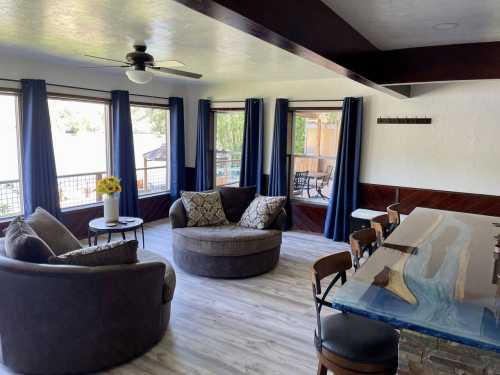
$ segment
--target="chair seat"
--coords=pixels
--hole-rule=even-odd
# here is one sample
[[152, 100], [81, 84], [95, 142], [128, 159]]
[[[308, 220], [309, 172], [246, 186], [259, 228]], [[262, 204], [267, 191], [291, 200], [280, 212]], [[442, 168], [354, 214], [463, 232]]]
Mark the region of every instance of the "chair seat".
[[356, 362], [361, 363], [382, 364], [397, 361], [398, 355], [398, 343], [399, 335], [391, 326], [385, 323], [361, 317], [353, 314], [339, 313], [322, 318], [322, 347], [328, 351], [333, 353], [340, 357]]

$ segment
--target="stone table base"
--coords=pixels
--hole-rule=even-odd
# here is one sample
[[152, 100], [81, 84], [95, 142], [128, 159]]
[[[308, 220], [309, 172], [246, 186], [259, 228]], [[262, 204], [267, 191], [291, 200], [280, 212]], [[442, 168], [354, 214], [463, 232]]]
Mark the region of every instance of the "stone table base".
[[445, 375], [449, 374], [458, 375], [500, 375], [500, 354], [493, 352], [472, 347], [431, 336], [426, 335], [403, 329], [401, 333], [399, 348], [399, 360], [398, 375]]

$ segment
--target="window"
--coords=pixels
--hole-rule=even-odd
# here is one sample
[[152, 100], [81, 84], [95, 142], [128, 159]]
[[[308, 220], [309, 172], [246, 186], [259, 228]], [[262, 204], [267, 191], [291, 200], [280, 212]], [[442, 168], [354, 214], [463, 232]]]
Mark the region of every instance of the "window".
[[102, 200], [102, 196], [95, 192], [96, 182], [106, 174], [108, 162], [107, 141], [108, 105], [103, 102], [98, 102], [63, 99], [49, 98], [48, 102], [49, 108], [59, 190], [60, 204], [61, 208], [65, 208], [94, 203]]
[[292, 136], [292, 166], [291, 191], [294, 199], [304, 199], [319, 203], [327, 203], [331, 188], [331, 183], [335, 166], [337, 153], [341, 115], [341, 110], [298, 110], [293, 113]]
[[9, 94], [0, 94], [0, 112], [2, 115], [2, 120], [0, 123], [0, 130], [1, 134], [0, 141], [0, 158], [1, 162], [0, 173], [0, 217], [5, 217], [14, 216], [20, 214], [22, 210], [21, 199], [21, 187], [19, 175], [19, 161], [17, 128], [17, 95]]
[[134, 149], [138, 189], [139, 195], [143, 195], [164, 192], [168, 191], [169, 181], [169, 155], [170, 151], [167, 146], [169, 123], [169, 112], [167, 108], [149, 106], [131, 105], [131, 116], [132, 120]]
[[239, 182], [241, 163], [241, 157], [243, 141], [244, 125], [244, 110], [230, 111], [216, 111], [214, 116], [215, 124], [216, 161], [215, 164], [216, 186], [238, 186]]

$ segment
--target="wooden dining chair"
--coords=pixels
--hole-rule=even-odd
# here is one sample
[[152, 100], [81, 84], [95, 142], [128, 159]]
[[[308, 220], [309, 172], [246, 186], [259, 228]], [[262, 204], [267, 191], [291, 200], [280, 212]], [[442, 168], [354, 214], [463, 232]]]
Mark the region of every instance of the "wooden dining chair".
[[[317, 319], [317, 326], [314, 339], [318, 358], [317, 375], [326, 375], [328, 370], [332, 371], [335, 375], [353, 375], [357, 374], [388, 375], [396, 374], [398, 365], [398, 347], [399, 335], [391, 326], [385, 323], [348, 313], [337, 313], [321, 317], [323, 305], [332, 308], [332, 304], [326, 300], [329, 293], [335, 284], [340, 280], [342, 285], [347, 281], [347, 271], [353, 266], [349, 252], [341, 252], [321, 258], [315, 262], [312, 268], [312, 287]], [[329, 276], [333, 277], [326, 289], [322, 292], [321, 281]]]
[[360, 265], [360, 259], [363, 258], [365, 252], [368, 251], [368, 254], [371, 256], [377, 245], [377, 232], [372, 228], [365, 228], [351, 233], [349, 240], [352, 254], [354, 262], [354, 267], [356, 271]]
[[377, 237], [377, 247], [381, 246], [383, 242], [388, 235], [390, 231], [391, 226], [389, 222], [389, 218], [387, 214], [382, 214], [371, 219], [370, 222], [371, 227], [375, 230]]

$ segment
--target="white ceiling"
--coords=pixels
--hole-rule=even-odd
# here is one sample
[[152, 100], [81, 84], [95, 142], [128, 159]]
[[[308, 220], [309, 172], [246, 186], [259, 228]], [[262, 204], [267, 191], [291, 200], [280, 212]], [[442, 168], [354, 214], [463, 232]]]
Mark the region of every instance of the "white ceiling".
[[[500, 0], [322, 0], [328, 5], [340, 16], [377, 47], [384, 50], [428, 46], [467, 43], [500, 41]], [[442, 23], [459, 23], [457, 28], [446, 30], [435, 30], [434, 26]]]
[[[182, 69], [203, 74], [205, 82], [268, 80], [295, 80], [339, 77], [335, 73], [192, 10], [171, 0], [115, 0], [111, 1], [89, 0], [0, 0], [0, 59], [2, 49], [29, 51], [30, 58], [49, 60], [77, 65], [109, 65], [108, 63], [90, 59], [82, 55], [87, 54], [122, 60], [131, 49], [134, 41], [145, 41], [148, 46], [148, 52], [154, 55], [156, 61], [176, 59], [186, 64]], [[102, 68], [108, 71], [112, 68]]]

